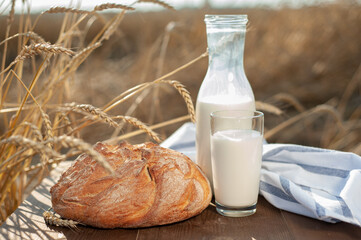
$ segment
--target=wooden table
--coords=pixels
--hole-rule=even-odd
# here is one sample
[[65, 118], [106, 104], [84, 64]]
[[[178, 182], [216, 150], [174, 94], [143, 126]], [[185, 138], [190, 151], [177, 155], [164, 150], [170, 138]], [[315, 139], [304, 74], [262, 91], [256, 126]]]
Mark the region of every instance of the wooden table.
[[341, 239], [341, 240], [352, 239], [361, 239], [361, 228], [350, 224], [344, 223], [331, 224], [283, 211], [276, 208], [271, 205], [262, 197], [260, 196], [256, 214], [243, 218], [230, 218], [219, 215], [215, 210], [215, 208], [210, 206], [199, 215], [188, 220], [182, 222], [159, 227], [136, 229], [116, 229], [108, 230], [79, 226], [77, 230], [60, 227], [47, 226], [42, 217], [42, 213], [49, 208], [51, 204], [49, 190], [52, 185], [57, 181], [62, 171], [69, 166], [68, 161], [60, 164], [58, 168], [52, 172], [51, 176], [45, 179], [6, 221], [0, 228], [0, 239], [100, 239], [104, 240], [113, 239], [165, 239], [169, 240], [184, 239], [215, 239], [219, 240], [238, 239], [275, 239], [279, 240], [284, 239], [305, 239], [309, 240], [314, 239], [322, 240]]

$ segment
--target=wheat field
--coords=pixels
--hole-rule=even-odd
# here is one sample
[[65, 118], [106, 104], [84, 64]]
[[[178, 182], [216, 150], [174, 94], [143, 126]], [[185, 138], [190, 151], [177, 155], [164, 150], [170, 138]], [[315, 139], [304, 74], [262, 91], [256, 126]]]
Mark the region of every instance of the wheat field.
[[[55, 7], [38, 14], [28, 12], [28, 2], [24, 1], [22, 14], [14, 14], [14, 1], [3, 1], [0, 7], [0, 54], [1, 58], [0, 81], [0, 224], [12, 213], [35, 186], [61, 161], [75, 159], [78, 154], [85, 152], [97, 159], [108, 171], [112, 172], [110, 166], [91, 146], [98, 141], [116, 143], [125, 140], [135, 143], [147, 141], [161, 142], [186, 121], [194, 121], [194, 105], [198, 90], [207, 69], [207, 50], [204, 19], [205, 13], [222, 14], [229, 13], [248, 14], [250, 21], [246, 38], [245, 61], [245, 70], [254, 91], [258, 109], [265, 112], [266, 120], [265, 138], [270, 142], [294, 143], [353, 152], [361, 155], [361, 44], [361, 7], [351, 2], [298, 9], [220, 9], [175, 10], [164, 2], [143, 0], [129, 6], [113, 3], [96, 5], [92, 11], [74, 8]], [[163, 6], [165, 11], [145, 13], [134, 11], [141, 2], [150, 2]], [[108, 9], [113, 9], [113, 13], [102, 13]]]

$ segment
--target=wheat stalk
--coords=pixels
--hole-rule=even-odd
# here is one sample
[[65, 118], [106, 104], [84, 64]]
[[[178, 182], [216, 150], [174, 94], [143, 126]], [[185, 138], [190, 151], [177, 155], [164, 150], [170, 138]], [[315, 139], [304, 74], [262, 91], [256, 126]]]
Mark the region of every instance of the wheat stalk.
[[[111, 101], [104, 107], [104, 111], [106, 112], [110, 110], [124, 101], [137, 93], [142, 91], [148, 87], [151, 83], [143, 83], [139, 85], [127, 90], [116, 97]], [[203, 54], [183, 65], [172, 71], [153, 81], [154, 82], [160, 81], [165, 79], [186, 68], [190, 66], [196, 62], [208, 56], [208, 52], [204, 52]]]
[[24, 122], [19, 125], [21, 126], [26, 126], [30, 127], [30, 128], [34, 134], [36, 139], [36, 140], [40, 142], [43, 141], [43, 137], [38, 127], [35, 125], [31, 123], [27, 122]]
[[[20, 163], [26, 159], [34, 156], [36, 154], [21, 155], [29, 149], [24, 148], [11, 155], [11, 156], [2, 162], [0, 164], [0, 173], [2, 173], [10, 170], [16, 165]], [[39, 163], [39, 167], [43, 167], [43, 165]], [[18, 158], [18, 160], [15, 159]]]
[[[115, 32], [120, 23], [123, 18], [125, 12], [123, 11], [115, 17], [114, 21], [111, 23], [105, 31], [101, 39], [93, 44], [83, 49], [74, 56], [64, 69], [68, 69], [72, 67], [74, 69], [76, 69], [82, 61], [84, 59], [94, 50], [102, 45], [102, 41], [107, 40], [108, 40], [111, 35]], [[107, 6], [105, 4], [103, 7]]]
[[339, 114], [336, 110], [336, 109], [331, 106], [327, 105], [319, 105], [307, 111], [305, 111], [283, 122], [272, 129], [271, 129], [265, 133], [264, 137], [267, 139], [289, 126], [302, 119], [306, 119], [308, 117], [318, 113], [327, 113], [334, 117], [335, 120], [342, 132], [343, 130], [344, 132], [344, 128], [342, 120]]
[[[26, 167], [24, 168], [23, 169], [24, 164], [22, 167], [17, 168], [19, 164], [29, 159], [33, 158], [35, 154], [33, 154], [21, 155], [28, 149], [24, 149], [14, 154], [15, 155], [14, 158], [12, 156], [1, 164], [1, 168], [0, 173], [5, 173], [5, 174], [10, 171], [17, 169], [19, 169], [19, 172], [25, 172]], [[41, 163], [39, 163], [37, 167], [37, 169], [45, 168], [43, 167], [45, 166]], [[15, 161], [10, 161], [14, 159], [17, 158], [17, 160]]]
[[113, 35], [115, 31], [116, 31], [124, 16], [125, 11], [122, 11], [122, 12], [118, 14], [112, 23], [107, 29], [104, 33], [101, 39], [100, 38], [100, 42], [104, 41], [109, 39], [111, 35]]
[[[65, 73], [65, 75], [61, 74], [60, 73], [59, 77], [54, 80], [55, 83], [50, 86], [49, 89], [53, 89], [60, 85], [62, 82], [70, 76], [70, 74], [74, 72], [84, 60], [87, 56], [88, 57], [91, 52], [102, 45], [101, 42], [97, 42], [83, 49], [74, 55], [68, 63], [63, 69], [62, 73]], [[70, 71], [66, 73], [66, 69]]]
[[277, 101], [282, 101], [286, 102], [294, 107], [298, 112], [302, 112], [305, 111], [305, 107], [293, 96], [289, 94], [285, 93], [279, 93], [272, 97], [272, 99], [279, 100]]
[[43, 212], [43, 217], [46, 224], [56, 226], [64, 227], [68, 227], [73, 229], [77, 229], [77, 225], [80, 224], [79, 222], [72, 220], [63, 219], [59, 216], [58, 215], [53, 213], [53, 209], [51, 208], [46, 211]]
[[[184, 116], [173, 119], [149, 126], [149, 129], [153, 130], [156, 129], [163, 128], [163, 127], [171, 125], [177, 123], [189, 120], [190, 118], [189, 114]], [[115, 143], [128, 138], [136, 136], [143, 133], [143, 131], [141, 130], [135, 130], [137, 131], [130, 132], [120, 136], [114, 137], [105, 141], [107, 143]]]
[[346, 109], [347, 103], [357, 86], [357, 84], [361, 83], [361, 64], [360, 64], [357, 69], [347, 86], [345, 90], [339, 103], [338, 109], [341, 114], [345, 114], [344, 113]]
[[338, 139], [334, 139], [334, 141], [330, 142], [327, 147], [331, 149], [342, 149], [347, 146], [351, 146], [351, 143], [356, 142], [358, 138], [358, 134], [352, 133], [354, 132], [350, 132], [347, 134], [342, 134], [342, 136]]
[[166, 80], [162, 78], [159, 78], [152, 82], [148, 83], [140, 84], [140, 85], [133, 88], [131, 88], [135, 90], [133, 92], [129, 91], [127, 91], [128, 95], [125, 96], [121, 99], [117, 101], [105, 109], [105, 111], [109, 110], [115, 106], [116, 105], [122, 102], [131, 96], [132, 96], [141, 91], [142, 91], [147, 88], [154, 84], [165, 83], [169, 84], [178, 90], [178, 91], [183, 98], [185, 102], [192, 122], [195, 122], [195, 113], [193, 103], [190, 95], [188, 91], [183, 84], [175, 80]]
[[66, 158], [45, 145], [52, 143], [56, 143], [60, 144], [65, 147], [72, 148], [76, 148], [82, 152], [87, 154], [102, 165], [108, 172], [113, 174], [114, 172], [109, 163], [96, 151], [87, 143], [83, 142], [82, 140], [67, 136], [54, 137], [49, 139], [42, 143], [36, 142], [21, 136], [10, 136], [10, 137], [0, 141], [0, 145], [9, 143], [24, 147], [29, 149], [33, 149], [36, 153], [37, 152], [41, 153], [49, 158], [63, 159]]
[[0, 41], [0, 45], [1, 45], [8, 41], [20, 36], [25, 36], [29, 38], [38, 43], [45, 43], [45, 41], [41, 36], [34, 32], [30, 31], [29, 32], [23, 33], [18, 33], [12, 36], [7, 38], [1, 42]]
[[17, 1], [13, 0], [11, 2], [11, 7], [7, 20], [7, 25], [9, 25], [14, 21], [15, 7], [15, 2]]
[[[38, 163], [33, 165], [32, 165], [23, 169], [24, 172], [30, 172], [40, 168], [43, 168], [44, 167], [43, 163]], [[57, 164], [65, 159], [51, 159], [47, 161], [47, 164], [50, 165]], [[77, 153], [80, 154], [80, 152]]]
[[[15, 0], [11, 0], [12, 4], [11, 9], [8, 16], [7, 20], [7, 24], [5, 32], [5, 39], [9, 37], [10, 33], [10, 29], [13, 21], [14, 21], [14, 14], [15, 4]], [[4, 75], [2, 74], [10, 68], [5, 69], [5, 65], [7, 52], [8, 42], [5, 42], [5, 45], [3, 49], [2, 58], [0, 78], [1, 85], [2, 84], [4, 80]], [[3, 92], [1, 87], [0, 90], [0, 99], [2, 99], [3, 95], [2, 97]], [[1, 210], [0, 213], [1, 215]], [[1, 105], [0, 107], [1, 109]]]
[[65, 69], [70, 68], [70, 67], [75, 65], [75, 63], [77, 63], [83, 59], [84, 59], [84, 57], [88, 56], [90, 52], [97, 48], [101, 46], [101, 42], [97, 42], [83, 49], [79, 52], [74, 55], [71, 60], [67, 65], [65, 68]]

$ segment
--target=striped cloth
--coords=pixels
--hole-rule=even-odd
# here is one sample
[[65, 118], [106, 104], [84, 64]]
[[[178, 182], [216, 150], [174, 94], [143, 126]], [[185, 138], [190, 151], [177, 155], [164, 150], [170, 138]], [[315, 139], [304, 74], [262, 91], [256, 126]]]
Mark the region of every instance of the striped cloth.
[[[361, 226], [361, 157], [352, 153], [288, 144], [264, 144], [260, 184], [260, 193], [273, 205], [278, 208], [306, 216], [333, 223], [342, 221]], [[186, 123], [173, 134], [160, 145], [179, 151], [183, 153], [194, 161], [196, 157], [195, 140], [195, 126], [191, 123]]]

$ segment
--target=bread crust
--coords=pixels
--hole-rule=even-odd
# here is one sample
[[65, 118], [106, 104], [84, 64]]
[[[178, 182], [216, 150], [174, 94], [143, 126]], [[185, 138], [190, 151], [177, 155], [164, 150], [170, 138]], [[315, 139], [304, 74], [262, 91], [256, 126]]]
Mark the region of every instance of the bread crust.
[[125, 141], [117, 145], [98, 143], [93, 148], [105, 157], [115, 171], [116, 175], [109, 175], [102, 166], [86, 154], [80, 155], [72, 166], [62, 174], [61, 178], [50, 190], [53, 208], [58, 214], [67, 219], [71, 219], [87, 225], [102, 228], [126, 228], [145, 227], [168, 224], [184, 220], [201, 213], [209, 204], [212, 196], [209, 181], [194, 162], [183, 154], [169, 149], [163, 148], [156, 144], [148, 143], [133, 146]]

